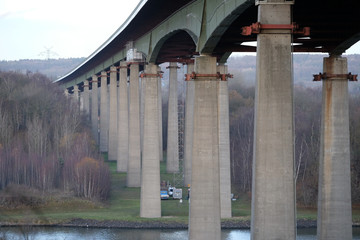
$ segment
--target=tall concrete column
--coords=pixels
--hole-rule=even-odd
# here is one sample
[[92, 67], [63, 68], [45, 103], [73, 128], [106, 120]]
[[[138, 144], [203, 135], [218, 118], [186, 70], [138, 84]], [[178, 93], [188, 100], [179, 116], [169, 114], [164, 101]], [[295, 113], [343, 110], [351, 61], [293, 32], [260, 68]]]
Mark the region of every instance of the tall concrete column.
[[79, 89], [78, 85], [75, 84], [73, 88], [74, 88], [73, 91], [73, 97], [74, 101], [78, 108], [80, 108], [79, 93]]
[[91, 102], [91, 117], [92, 133], [95, 139], [97, 144], [99, 144], [99, 124], [98, 120], [99, 116], [98, 101], [98, 77], [95, 75], [92, 76], [92, 81]]
[[[330, 240], [341, 239], [348, 240], [352, 239], [352, 221], [351, 198], [350, 154], [349, 115], [349, 111], [348, 80], [346, 76], [347, 72], [347, 59], [335, 56], [324, 58], [324, 72], [330, 77], [323, 80], [322, 96], [322, 111], [321, 134], [320, 153], [319, 176], [318, 213], [317, 231], [318, 239], [323, 240]], [[337, 75], [332, 78], [332, 74]]]
[[[185, 111], [185, 125], [184, 148], [184, 186], [188, 186], [191, 182], [191, 176], [192, 154], [193, 139], [194, 115], [194, 81], [186, 81], [186, 88]], [[194, 70], [194, 64], [190, 62], [187, 66], [187, 74], [191, 74]]]
[[[221, 213], [221, 218], [232, 218], [231, 205], [231, 186], [230, 153], [230, 146], [229, 123], [229, 99], [228, 84], [227, 78], [219, 82], [219, 104], [219, 143], [219, 150], [220, 172], [220, 179]], [[219, 74], [228, 74], [228, 68], [225, 64], [221, 64], [217, 67]]]
[[144, 113], [145, 95], [145, 87], [146, 81], [142, 78], [140, 78], [140, 85], [141, 83], [140, 90], [140, 138], [141, 154], [143, 150], [143, 137], [144, 119]]
[[83, 90], [83, 109], [86, 115], [88, 116], [87, 119], [90, 119], [90, 102], [89, 85], [89, 81], [87, 80], [84, 81]]
[[113, 67], [110, 67], [110, 76], [109, 93], [110, 97], [109, 108], [109, 125], [108, 154], [108, 160], [116, 160], [117, 158], [117, 147], [118, 129], [117, 122], [118, 124], [117, 117], [118, 113], [117, 98], [117, 69], [115, 66], [111, 66]]
[[141, 175], [141, 188], [140, 211], [140, 217], [153, 218], [161, 217], [160, 181], [159, 140], [159, 130], [158, 89], [159, 79], [157, 75], [157, 65], [151, 64], [147, 64], [145, 71], [145, 78], [142, 78], [142, 82], [147, 82], [142, 86], [145, 86], [144, 93], [144, 117], [143, 140], [143, 149]]
[[141, 175], [140, 142], [140, 121], [139, 84], [139, 63], [131, 63], [130, 68], [130, 73], [129, 96], [129, 157], [127, 175], [127, 187], [140, 187], [141, 184], [140, 179]]
[[[162, 122], [162, 90], [161, 77], [159, 77], [158, 92], [158, 98], [159, 122], [159, 140], [160, 138], [159, 147], [160, 161], [163, 161], [163, 139]], [[161, 69], [158, 65], [158, 72], [161, 72]]]
[[129, 146], [129, 125], [128, 120], [129, 122], [128, 115], [129, 117], [128, 110], [128, 97], [127, 74], [127, 62], [121, 62], [119, 69], [119, 76], [118, 99], [118, 146], [117, 155], [118, 153], [117, 160], [117, 172], [127, 172], [128, 159], [129, 153], [128, 154]]
[[107, 76], [107, 72], [103, 71], [101, 73], [101, 82], [100, 103], [100, 152], [108, 152], [108, 141], [109, 123], [108, 98], [109, 100], [108, 95]]
[[[195, 89], [194, 100], [194, 121], [193, 144], [192, 172], [191, 181], [191, 189], [190, 200], [191, 198], [189, 217], [189, 239], [194, 240], [213, 239], [220, 240], [221, 236], [220, 211], [220, 201], [219, 156], [218, 152], [219, 148], [218, 133], [218, 82], [216, 77], [200, 77], [193, 80]], [[198, 74], [216, 74], [216, 57], [200, 56], [195, 59], [195, 72]]]
[[169, 65], [169, 89], [168, 112], [168, 123], [167, 146], [167, 172], [170, 173], [179, 172], [179, 161], [178, 126], [178, 105], [177, 82], [177, 67], [178, 69], [177, 63], [171, 62]]
[[[291, 43], [291, 34], [289, 30], [263, 30], [257, 37], [257, 69], [256, 78], [254, 150], [252, 192], [251, 239], [279, 239], [288, 240], [296, 238], [295, 201], [294, 164], [294, 142], [293, 119], [293, 89]], [[291, 24], [291, 4], [275, 4], [281, 1], [271, 1], [274, 3], [260, 4], [258, 8], [258, 21], [262, 24]]]

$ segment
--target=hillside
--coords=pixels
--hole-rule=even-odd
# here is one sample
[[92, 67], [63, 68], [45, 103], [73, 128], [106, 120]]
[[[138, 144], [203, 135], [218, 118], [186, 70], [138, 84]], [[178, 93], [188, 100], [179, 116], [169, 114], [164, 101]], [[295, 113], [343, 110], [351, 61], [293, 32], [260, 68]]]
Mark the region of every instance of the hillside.
[[[325, 54], [294, 54], [293, 60], [294, 68], [294, 83], [297, 85], [302, 85], [308, 87], [314, 87], [321, 86], [321, 83], [313, 82], [313, 74], [318, 74], [319, 72], [323, 72], [323, 58], [329, 56]], [[235, 78], [239, 78], [244, 84], [248, 86], [252, 86], [255, 84], [256, 68], [256, 56], [242, 56], [236, 55], [230, 57], [228, 61], [229, 73], [233, 74]], [[348, 58], [348, 71], [358, 75], [360, 67], [360, 54], [353, 54], [351, 55], [343, 55]]]
[[[25, 74], [27, 71], [43, 73], [52, 80], [54, 80], [66, 74], [86, 59], [84, 58], [69, 58], [70, 59], [29, 60], [7, 61], [0, 61], [0, 71], [17, 71]], [[317, 74], [322, 71], [323, 57], [328, 56], [325, 54], [294, 54], [293, 65], [294, 63], [294, 76], [295, 84], [310, 87], [315, 87], [320, 86], [320, 83], [316, 83], [312, 82], [313, 74]], [[247, 56], [233, 55], [228, 59], [229, 73], [234, 74], [234, 81], [239, 81], [248, 86], [253, 86], [255, 82], [256, 66], [256, 56]], [[346, 55], [348, 59], [348, 67], [349, 71], [355, 74], [359, 73], [357, 69], [360, 69], [360, 54]]]
[[26, 59], [14, 61], [0, 61], [0, 71], [14, 71], [22, 73], [25, 73], [29, 71], [34, 73], [38, 72], [42, 73], [48, 77], [52, 80], [55, 80], [60, 77], [64, 75], [81, 63], [86, 58], [69, 58], [65, 59], [50, 59], [46, 60], [38, 59]]

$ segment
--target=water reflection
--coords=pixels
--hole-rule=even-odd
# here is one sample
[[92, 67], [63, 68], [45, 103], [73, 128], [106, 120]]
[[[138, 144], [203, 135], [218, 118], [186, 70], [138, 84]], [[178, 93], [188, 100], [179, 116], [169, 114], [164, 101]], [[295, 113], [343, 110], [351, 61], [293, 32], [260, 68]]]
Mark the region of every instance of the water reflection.
[[[177, 230], [173, 229], [169, 230], [164, 230], [130, 229], [115, 229], [93, 228], [83, 228], [61, 227], [0, 227], [0, 239], [8, 239], [21, 240], [25, 239], [32, 240], [76, 240], [80, 239], [99, 240], [188, 240], [188, 234], [187, 230]], [[222, 230], [222, 240], [250, 240], [250, 230]], [[316, 240], [316, 229], [312, 228], [310, 229], [298, 229], [297, 240]], [[360, 240], [360, 228], [353, 228], [353, 239]]]

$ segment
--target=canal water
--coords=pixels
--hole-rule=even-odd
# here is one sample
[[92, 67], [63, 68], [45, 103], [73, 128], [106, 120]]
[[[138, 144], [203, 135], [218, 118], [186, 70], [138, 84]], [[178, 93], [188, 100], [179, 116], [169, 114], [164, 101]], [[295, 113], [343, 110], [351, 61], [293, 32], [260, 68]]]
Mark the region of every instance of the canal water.
[[[81, 239], [92, 240], [188, 240], [188, 234], [187, 230], [159, 230], [155, 229], [151, 230], [145, 229], [117, 229], [95, 228], [85, 228], [63, 227], [25, 227], [21, 228], [15, 227], [0, 227], [0, 239], [13, 240], [77, 240]], [[250, 240], [250, 230], [222, 230], [222, 240]], [[316, 240], [316, 228], [311, 228], [309, 229], [298, 229], [297, 240]], [[353, 228], [353, 239], [360, 240], [360, 228]]]

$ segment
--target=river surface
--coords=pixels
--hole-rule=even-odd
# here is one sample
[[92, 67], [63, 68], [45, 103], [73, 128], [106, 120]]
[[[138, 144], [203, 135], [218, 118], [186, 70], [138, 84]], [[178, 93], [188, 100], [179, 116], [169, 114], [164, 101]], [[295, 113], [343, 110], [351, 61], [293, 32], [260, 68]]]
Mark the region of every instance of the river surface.
[[[155, 229], [151, 230], [145, 229], [120, 229], [98, 228], [86, 228], [64, 227], [25, 227], [21, 228], [15, 227], [0, 227], [0, 239], [13, 240], [77, 240], [81, 239], [92, 240], [188, 240], [188, 234], [187, 230], [159, 230]], [[233, 230], [222, 230], [222, 240], [250, 240], [250, 230]], [[297, 240], [316, 240], [316, 228], [311, 228], [309, 229], [298, 229]], [[360, 240], [360, 228], [353, 228], [353, 239]]]

